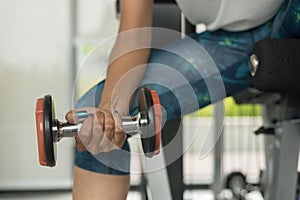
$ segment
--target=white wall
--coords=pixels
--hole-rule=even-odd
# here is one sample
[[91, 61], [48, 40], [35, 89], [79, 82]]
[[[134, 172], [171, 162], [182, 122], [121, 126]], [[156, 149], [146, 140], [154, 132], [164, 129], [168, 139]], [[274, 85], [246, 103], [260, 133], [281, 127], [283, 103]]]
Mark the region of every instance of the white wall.
[[[10, 189], [17, 190], [36, 188], [67, 187], [71, 182], [71, 167], [73, 160], [71, 150], [71, 141], [65, 141], [66, 145], [59, 144], [59, 150], [60, 154], [57, 167], [53, 169], [40, 167], [38, 163], [34, 114], [36, 98], [40, 97], [48, 93], [54, 95], [57, 103], [57, 113], [62, 114], [70, 108], [70, 87], [71, 83], [70, 68], [70, 43], [69, 2], [58, 0], [28, 0], [24, 1], [10, 0], [2, 0], [0, 3], [0, 77], [0, 121], [1, 125], [0, 156], [1, 161], [0, 180], [0, 190]], [[64, 156], [61, 151], [68, 150]]]
[[[70, 6], [71, 0], [0, 0], [0, 126], [0, 190], [9, 190], [65, 188], [71, 187], [73, 158], [73, 139], [62, 140], [58, 145], [58, 165], [53, 169], [40, 167], [38, 163], [34, 113], [36, 99], [46, 94], [52, 94], [56, 102], [56, 112], [59, 119], [64, 121], [64, 115], [71, 107], [72, 86], [71, 59]], [[114, 1], [108, 0], [94, 1], [88, 0], [82, 1], [78, 4], [83, 8], [82, 2], [96, 3], [94, 7], [90, 5], [85, 6], [89, 12], [81, 16], [86, 18], [78, 20], [80, 25], [79, 33], [85, 36], [98, 36], [102, 34], [106, 36], [115, 31], [114, 25], [115, 21], [111, 22], [103, 19], [112, 18], [113, 10]], [[99, 8], [99, 13], [94, 9]]]
[[98, 38], [105, 38], [110, 37], [117, 32], [118, 26], [118, 22], [115, 10], [115, 4], [116, 0], [78, 0], [78, 30], [77, 34], [81, 37]]

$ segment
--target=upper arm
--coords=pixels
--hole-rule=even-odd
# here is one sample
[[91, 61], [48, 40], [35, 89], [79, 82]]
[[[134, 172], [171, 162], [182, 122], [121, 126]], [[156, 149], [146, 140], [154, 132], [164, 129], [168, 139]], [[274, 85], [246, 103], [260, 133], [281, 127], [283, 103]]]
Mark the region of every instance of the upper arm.
[[151, 27], [152, 23], [152, 12], [153, 0], [121, 0], [121, 15], [119, 31], [120, 32], [136, 28], [149, 27]]

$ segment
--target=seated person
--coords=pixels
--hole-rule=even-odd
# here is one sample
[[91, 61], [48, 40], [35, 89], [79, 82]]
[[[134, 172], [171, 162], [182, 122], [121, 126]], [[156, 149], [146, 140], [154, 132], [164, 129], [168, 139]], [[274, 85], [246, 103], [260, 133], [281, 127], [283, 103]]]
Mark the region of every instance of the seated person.
[[[73, 193], [74, 199], [125, 199], [129, 189], [129, 179], [130, 151], [126, 135], [118, 124], [115, 110], [120, 115], [127, 115], [136, 112], [137, 105], [136, 100], [131, 98], [135, 90], [142, 85], [146, 85], [156, 90], [160, 98], [161, 103], [165, 111], [164, 115], [167, 120], [180, 117], [221, 99], [239, 92], [250, 86], [250, 71], [248, 65], [250, 54], [255, 43], [262, 39], [272, 37], [284, 37], [288, 38], [300, 36], [300, 9], [299, 0], [238, 1], [234, 0], [221, 1], [203, 0], [177, 0], [178, 4], [189, 21], [194, 24], [202, 23], [206, 25], [207, 31], [199, 34], [195, 33], [190, 34], [188, 38], [177, 41], [164, 48], [151, 51], [150, 45], [151, 41], [150, 31], [145, 27], [151, 27], [153, 0], [122, 0], [119, 34], [111, 54], [106, 79], [98, 84], [85, 94], [78, 102], [78, 109], [70, 111], [66, 116], [67, 121], [71, 123], [78, 123], [79, 121], [74, 114], [77, 110], [86, 110], [94, 115], [84, 120], [79, 134], [76, 139], [76, 164], [74, 172], [74, 182]], [[162, 84], [167, 75], [155, 73], [163, 66], [167, 66], [187, 80], [186, 86], [179, 86], [171, 89]], [[191, 39], [198, 44], [207, 52], [217, 68], [217, 73], [206, 73], [211, 71], [213, 66], [204, 60], [188, 44]], [[189, 97], [184, 92], [186, 87], [192, 88], [196, 101], [195, 105], [189, 101]], [[222, 85], [214, 90], [208, 84], [217, 84]], [[132, 104], [129, 112], [128, 108], [128, 102]], [[177, 99], [183, 99], [180, 103]], [[126, 76], [129, 72], [130, 76]]]

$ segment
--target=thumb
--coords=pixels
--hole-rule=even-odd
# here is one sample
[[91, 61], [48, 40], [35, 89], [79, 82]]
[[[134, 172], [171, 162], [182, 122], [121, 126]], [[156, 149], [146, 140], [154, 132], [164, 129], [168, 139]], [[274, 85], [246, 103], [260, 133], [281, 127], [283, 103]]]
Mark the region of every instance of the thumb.
[[83, 108], [70, 110], [70, 111], [66, 113], [65, 118], [67, 121], [68, 122], [72, 124], [76, 124], [82, 122], [88, 117], [94, 114], [96, 109], [98, 108], [86, 107], [88, 108]]
[[80, 122], [80, 120], [77, 116], [77, 110], [70, 110], [70, 111], [66, 113], [65, 118], [67, 121], [68, 122], [72, 124], [76, 124]]

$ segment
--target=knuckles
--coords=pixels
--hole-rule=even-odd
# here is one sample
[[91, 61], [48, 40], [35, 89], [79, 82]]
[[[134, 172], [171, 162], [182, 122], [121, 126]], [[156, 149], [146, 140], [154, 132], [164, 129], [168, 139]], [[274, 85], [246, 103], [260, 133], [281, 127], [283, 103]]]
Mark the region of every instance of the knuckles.
[[[122, 130], [122, 126], [120, 127], [114, 119], [113, 115], [111, 113], [107, 113], [100, 111], [96, 111], [93, 118], [87, 118], [84, 122], [78, 135], [81, 141], [83, 146], [91, 153], [95, 155], [101, 152], [108, 152], [117, 149], [122, 148], [125, 142], [127, 137], [126, 133]], [[94, 144], [90, 141], [97, 138], [92, 137], [101, 137], [98, 144]]]
[[105, 129], [105, 131], [113, 131], [115, 127], [114, 124], [114, 122], [112, 121], [105, 121], [104, 127]]

